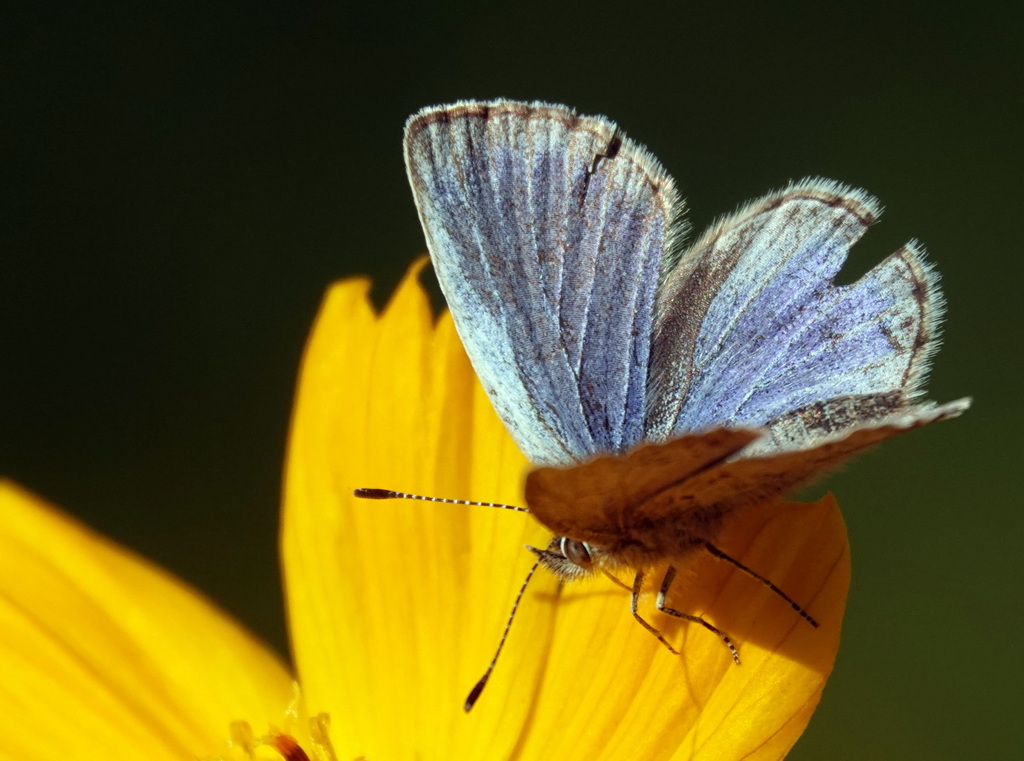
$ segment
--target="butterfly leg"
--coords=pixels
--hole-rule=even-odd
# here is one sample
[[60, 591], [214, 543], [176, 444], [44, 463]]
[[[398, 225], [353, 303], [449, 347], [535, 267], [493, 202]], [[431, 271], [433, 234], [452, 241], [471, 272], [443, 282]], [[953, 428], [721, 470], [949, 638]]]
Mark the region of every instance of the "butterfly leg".
[[679, 655], [678, 651], [674, 649], [658, 630], [640, 616], [638, 612], [638, 608], [639, 598], [644, 578], [644, 572], [637, 571], [632, 588], [631, 605], [631, 611], [633, 616], [641, 625], [658, 639], [669, 651], [675, 655]]
[[796, 602], [766, 577], [762, 576], [725, 553], [709, 542], [704, 542], [704, 548], [715, 557], [727, 561], [753, 578], [765, 585], [788, 603], [795, 611], [815, 628], [819, 627], [819, 623], [812, 617]]
[[632, 589], [631, 586], [622, 581], [614, 575], [605, 569], [601, 569], [604, 574], [617, 585], [629, 591]]
[[674, 609], [667, 607], [666, 602], [667, 595], [676, 575], [677, 571], [674, 566], [669, 566], [661, 585], [656, 602], [656, 607], [660, 612], [691, 622], [699, 624], [720, 638], [730, 651], [734, 662], [739, 666], [740, 660], [737, 649], [728, 635], [699, 616], [680, 612]]

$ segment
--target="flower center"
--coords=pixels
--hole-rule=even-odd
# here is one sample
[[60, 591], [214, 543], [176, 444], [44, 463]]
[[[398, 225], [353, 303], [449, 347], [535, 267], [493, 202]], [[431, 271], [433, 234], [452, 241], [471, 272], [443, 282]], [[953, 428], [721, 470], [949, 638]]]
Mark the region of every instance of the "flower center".
[[[304, 746], [295, 735], [272, 727], [266, 734], [257, 736], [248, 721], [240, 720], [232, 722], [230, 726], [229, 755], [211, 758], [210, 761], [246, 760], [261, 761], [281, 758], [285, 761], [338, 761], [329, 737], [329, 714], [321, 713], [309, 720], [308, 744]], [[267, 750], [273, 753], [268, 755]]]

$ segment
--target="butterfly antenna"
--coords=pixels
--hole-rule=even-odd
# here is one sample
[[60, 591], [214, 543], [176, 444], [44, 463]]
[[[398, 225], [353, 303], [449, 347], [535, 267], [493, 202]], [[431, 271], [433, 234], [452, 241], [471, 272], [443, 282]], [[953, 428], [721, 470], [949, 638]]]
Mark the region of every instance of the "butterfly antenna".
[[803, 607], [796, 602], [772, 582], [725, 553], [709, 542], [704, 542], [704, 548], [715, 557], [726, 561], [766, 586], [783, 599], [803, 618], [815, 628], [819, 628], [819, 623], [805, 611]]
[[463, 505], [492, 507], [522, 512], [531, 512], [526, 508], [508, 504], [488, 502], [473, 501], [427, 496], [377, 488], [356, 488], [353, 493], [356, 498], [384, 500], [389, 499], [403, 499]]
[[528, 572], [523, 582], [513, 605], [497, 648], [484, 674], [471, 690], [464, 703], [464, 711], [469, 712], [478, 700], [492, 673], [504, 646], [519, 605], [530, 581], [541, 561], [539, 556]]

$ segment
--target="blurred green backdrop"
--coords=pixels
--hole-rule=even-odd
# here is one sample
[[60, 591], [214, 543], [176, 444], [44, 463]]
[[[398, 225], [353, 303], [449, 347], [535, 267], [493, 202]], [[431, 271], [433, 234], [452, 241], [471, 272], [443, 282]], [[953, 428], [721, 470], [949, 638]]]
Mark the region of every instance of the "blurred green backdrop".
[[558, 3], [524, 0], [514, 3], [368, 3], [359, 8], [324, 2], [85, 4], [62, 11], [27, 8], [4, 21], [3, 216], [0, 291], [0, 470], [194, 582], [285, 652], [275, 535], [281, 464], [295, 372], [308, 328], [329, 281], [370, 272], [382, 299], [424, 245], [405, 178], [399, 144], [404, 118], [421, 106], [465, 98], [545, 99], [610, 116], [660, 157], [687, 195], [696, 229], [751, 198], [807, 175], [823, 175], [869, 189], [888, 207], [884, 219], [855, 250], [851, 278], [912, 237], [922, 239], [942, 273], [949, 307], [944, 346], [934, 367], [929, 395], [940, 402], [970, 393], [977, 401], [967, 416], [888, 444], [828, 481], [844, 507], [853, 543], [854, 578], [839, 663], [819, 711], [792, 759], [1010, 759], [1024, 747], [1022, 728], [1022, 409], [1017, 394], [1021, 365], [1022, 47], [1022, 3]]

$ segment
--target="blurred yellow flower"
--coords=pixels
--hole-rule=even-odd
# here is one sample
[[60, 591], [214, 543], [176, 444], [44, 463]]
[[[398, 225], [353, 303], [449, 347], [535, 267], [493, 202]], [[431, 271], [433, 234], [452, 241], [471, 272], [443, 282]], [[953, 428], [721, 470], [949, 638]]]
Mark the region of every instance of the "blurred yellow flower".
[[523, 504], [521, 486], [527, 463], [499, 423], [469, 366], [447, 314], [434, 324], [416, 266], [379, 317], [367, 300], [368, 280], [347, 280], [330, 289], [305, 354], [292, 426], [284, 492], [282, 551], [291, 636], [297, 679], [263, 646], [198, 595], [154, 566], [97, 536], [13, 485], [0, 486], [0, 708], [0, 759], [357, 759], [779, 759], [805, 728], [834, 662], [849, 576], [849, 553], [839, 512], [829, 497], [815, 504], [781, 504], [746, 514], [720, 537], [719, 546], [780, 585], [822, 623], [813, 630], [774, 594], [727, 564], [699, 555], [676, 586], [675, 607], [705, 615], [737, 641], [744, 664], [737, 667], [719, 640], [704, 630], [646, 611], [683, 655], [675, 658], [629, 616], [627, 592], [601, 578], [559, 589], [555, 580], [538, 573], [524, 599], [500, 663], [472, 714], [461, 705], [493, 654], [511, 604], [534, 559], [523, 544], [545, 545], [547, 534], [529, 515], [480, 507], [356, 500], [353, 487], [377, 486], [432, 495]]

